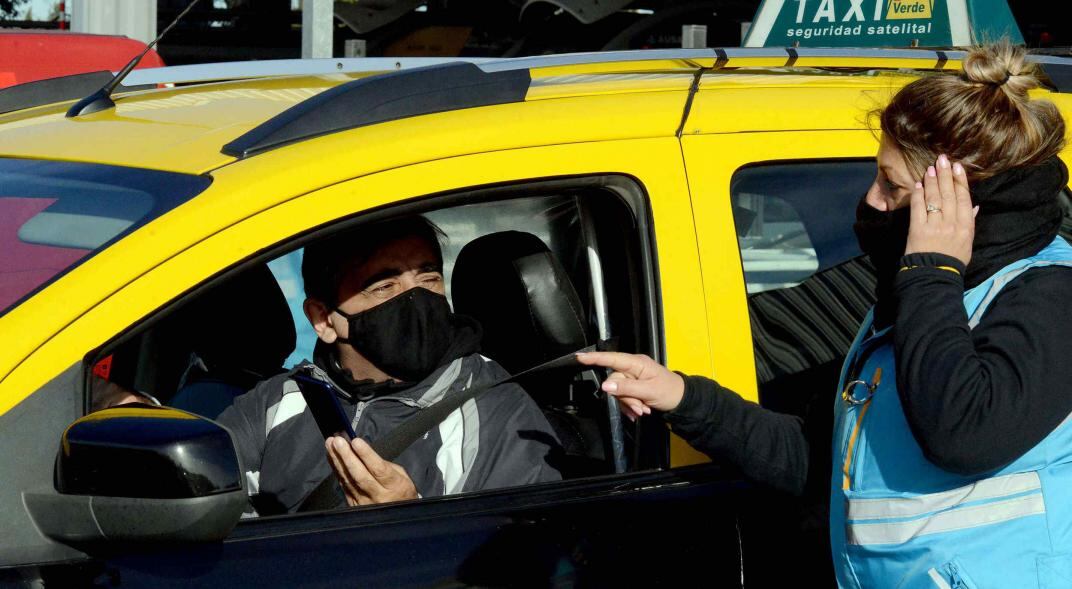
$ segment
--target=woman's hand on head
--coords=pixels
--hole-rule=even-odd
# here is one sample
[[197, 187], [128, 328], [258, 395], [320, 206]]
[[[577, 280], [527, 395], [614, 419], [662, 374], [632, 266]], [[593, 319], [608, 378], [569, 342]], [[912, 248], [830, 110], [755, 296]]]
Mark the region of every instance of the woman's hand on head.
[[952, 256], [966, 265], [970, 262], [975, 225], [975, 218], [979, 207], [973, 207], [965, 171], [960, 163], [951, 163], [945, 155], [940, 155], [934, 166], [929, 167], [922, 182], [917, 182], [911, 196], [911, 221], [905, 254], [922, 253], [937, 253]]
[[641, 415], [648, 414], [654, 409], [661, 411], [671, 411], [679, 405], [684, 395], [684, 381], [682, 377], [659, 364], [646, 355], [637, 355], [614, 352], [591, 352], [577, 354], [577, 358], [582, 364], [607, 368], [613, 371], [601, 387], [605, 392], [619, 399], [623, 413], [633, 419]]

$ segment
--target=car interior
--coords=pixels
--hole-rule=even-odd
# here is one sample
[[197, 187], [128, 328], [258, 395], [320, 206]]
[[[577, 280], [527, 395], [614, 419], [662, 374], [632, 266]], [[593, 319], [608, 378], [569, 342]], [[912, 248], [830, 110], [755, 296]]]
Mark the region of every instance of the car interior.
[[[541, 181], [527, 186], [492, 188], [434, 198], [418, 207], [408, 206], [347, 219], [271, 249], [271, 253], [241, 264], [168, 305], [115, 340], [86, 356], [87, 383], [103, 380], [173, 407], [213, 418], [262, 379], [286, 371], [311, 349], [316, 337], [301, 312], [300, 247], [335, 230], [397, 214], [422, 213], [448, 236], [442, 245], [448, 294], [455, 312], [472, 316], [483, 325], [482, 353], [513, 374], [607, 339], [623, 350], [658, 354], [653, 260], [646, 200], [629, 179]], [[545, 413], [563, 447], [557, 465], [565, 479], [668, 466], [668, 433], [656, 423], [624, 423], [614, 401], [599, 390], [602, 371], [573, 369], [538, 373], [520, 383]], [[87, 409], [102, 404], [88, 397]]]

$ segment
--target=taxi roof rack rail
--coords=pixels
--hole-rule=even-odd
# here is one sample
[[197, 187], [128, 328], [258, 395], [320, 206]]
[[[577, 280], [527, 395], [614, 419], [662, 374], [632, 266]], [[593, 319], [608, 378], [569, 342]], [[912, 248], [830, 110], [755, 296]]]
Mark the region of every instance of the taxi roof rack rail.
[[[951, 60], [960, 60], [965, 53], [939, 50], [883, 50], [772, 48], [712, 48], [693, 50], [666, 50], [573, 54], [493, 60], [480, 63], [451, 62], [354, 80], [323, 92], [290, 108], [227, 144], [221, 150], [223, 154], [244, 158], [285, 145], [344, 130], [409, 117], [474, 107], [524, 101], [531, 81], [531, 69], [569, 65], [662, 60], [681, 60], [688, 68], [703, 72], [732, 65], [735, 57], [784, 57], [794, 63], [801, 59], [819, 57], [859, 57], [897, 59], [909, 58], [935, 62], [928, 69], [946, 68]], [[1046, 56], [1035, 56], [1033, 60], [1048, 64], [1059, 64], [1067, 71], [1072, 71], [1072, 60]], [[713, 60], [712, 65], [705, 65], [707, 59]]]
[[498, 72], [485, 72], [472, 63], [450, 63], [354, 80], [327, 90], [286, 110], [225, 145], [221, 152], [239, 158], [243, 158], [288, 144], [348, 129], [415, 116], [482, 106], [524, 101], [531, 81], [528, 68]]
[[474, 63], [486, 72], [566, 66], [676, 60], [686, 63], [719, 59], [721, 51], [728, 59], [726, 67], [732, 67], [734, 58], [785, 58], [785, 66], [792, 66], [792, 59], [841, 58], [906, 59], [940, 62], [942, 53], [950, 59], [959, 59], [964, 52], [922, 49], [793, 48], [704, 48], [700, 49], [666, 49], [596, 52], [510, 58], [472, 58], [462, 57], [440, 58], [354, 58], [292, 59], [188, 65], [134, 70], [127, 78], [129, 85], [188, 84], [271, 76], [287, 76], [390, 72], [451, 63]]
[[[362, 58], [294, 59], [188, 65], [135, 70], [127, 77], [131, 85], [198, 83], [268, 76], [283, 76], [389, 72], [450, 63], [474, 63], [486, 72], [577, 65], [589, 65], [674, 60], [686, 62], [717, 61], [721, 53], [728, 57], [725, 67], [734, 67], [733, 59], [772, 58], [785, 60], [783, 66], [790, 67], [803, 58], [821, 64], [821, 60], [857, 58], [932, 61], [941, 67], [929, 66], [925, 69], [941, 69], [949, 67], [948, 62], [962, 59], [964, 51], [935, 49], [829, 48], [732, 48], [670, 49], [598, 52], [511, 58]], [[1029, 60], [1048, 65], [1063, 65], [1072, 68], [1072, 58], [1038, 54], [1032, 54]]]
[[[708, 61], [727, 67], [735, 67], [734, 60], [763, 58], [784, 59], [782, 67], [793, 67], [802, 59], [807, 59], [810, 66], [824, 67], [823, 60], [832, 60], [827, 67], [837, 67], [837, 60], [855, 58], [922, 61], [921, 69], [954, 69], [950, 62], [961, 60], [966, 52], [959, 50], [908, 48], [903, 49], [881, 48], [749, 48], [732, 47], [728, 48], [672, 49], [596, 52], [514, 58], [376, 58], [297, 59], [191, 65], [137, 70], [129, 75], [130, 85], [199, 83], [269, 76], [320, 75], [339, 73], [371, 73], [397, 71], [450, 63], [471, 63], [488, 72], [570, 66], [677, 60], [687, 67], [696, 67]], [[1028, 60], [1039, 63], [1059, 91], [1072, 92], [1072, 58], [1033, 53]], [[934, 65], [923, 65], [932, 60]]]
[[[950, 63], [963, 59], [964, 51], [928, 49], [836, 48], [733, 48], [674, 49], [600, 52], [512, 58], [359, 58], [273, 60], [176, 66], [132, 70], [124, 80], [123, 91], [148, 88], [161, 84], [192, 84], [263, 77], [393, 72], [444, 64], [470, 63], [489, 73], [493, 72], [562, 66], [679, 60], [684, 68], [693, 68], [709, 62], [717, 64], [723, 54], [726, 58], [724, 67], [736, 67], [735, 60], [762, 58], [784, 59], [780, 66], [791, 67], [804, 59], [809, 66], [823, 67], [823, 60], [830, 59], [829, 67], [836, 67], [839, 59], [859, 58], [921, 61], [921, 69], [953, 69]], [[51, 84], [57, 91], [36, 90], [32, 93], [16, 90], [19, 86], [0, 90], [0, 103], [9, 98], [5, 111], [18, 110], [70, 100], [77, 97], [57, 90], [64, 84]], [[1062, 92], [1072, 92], [1072, 58], [1042, 54], [1031, 54], [1029, 60], [1040, 64], [1056, 90]]]
[[128, 78], [131, 84], [189, 84], [266, 77], [321, 75], [361, 73], [379, 73], [406, 70], [450, 63], [483, 63], [497, 60], [499, 58], [437, 57], [367, 57], [363, 58], [318, 58], [223, 62], [150, 68], [133, 71]]

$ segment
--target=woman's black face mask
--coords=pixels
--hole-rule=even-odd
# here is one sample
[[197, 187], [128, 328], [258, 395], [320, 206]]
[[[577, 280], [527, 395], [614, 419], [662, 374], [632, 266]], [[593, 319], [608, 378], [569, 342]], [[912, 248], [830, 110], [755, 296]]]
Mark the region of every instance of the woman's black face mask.
[[866, 195], [860, 201], [857, 207], [854, 231], [861, 249], [870, 259], [880, 277], [886, 274], [895, 273], [906, 249], [911, 217], [911, 208], [906, 206], [890, 211], [881, 211], [866, 203]]
[[348, 314], [339, 309], [334, 310], [347, 319], [349, 338], [338, 337], [338, 341], [348, 344], [386, 374], [407, 382], [416, 382], [425, 378], [435, 370], [448, 350], [452, 339], [451, 309], [445, 296], [421, 287], [415, 287], [373, 308], [354, 314]]

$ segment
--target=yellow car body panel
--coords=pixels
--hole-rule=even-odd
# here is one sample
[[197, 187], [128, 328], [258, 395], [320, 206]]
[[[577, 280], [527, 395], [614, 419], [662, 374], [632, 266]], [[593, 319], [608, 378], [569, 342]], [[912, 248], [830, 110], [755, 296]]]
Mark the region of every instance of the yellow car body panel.
[[[10, 370], [38, 346], [100, 300], [174, 254], [239, 221], [306, 192], [379, 171], [471, 153], [507, 150], [533, 145], [584, 143], [648, 137], [671, 137], [678, 126], [685, 98], [685, 91], [546, 100], [435, 114], [404, 119], [313, 139], [244, 160], [213, 172], [214, 182], [203, 194], [126, 237], [121, 243], [108, 248], [0, 318], [0, 332], [18, 334], [0, 352], [0, 384]], [[638, 118], [630, 114], [644, 108], [649, 116]], [[417, 177], [409, 183], [419, 188], [425, 180]], [[593, 110], [610, 116], [592, 118]], [[4, 126], [0, 126], [0, 139], [5, 135]]]
[[[0, 115], [0, 156], [92, 162], [189, 173], [203, 173], [234, 161], [233, 157], [220, 153], [222, 146], [280, 112], [324, 90], [369, 74], [335, 74], [331, 75], [269, 78], [128, 93], [116, 97], [116, 108], [71, 119], [64, 117], [70, 102]], [[624, 120], [637, 119], [631, 115], [645, 95], [687, 91], [693, 74], [701, 67], [714, 67], [714, 60], [657, 60], [651, 61], [547, 67], [532, 71], [533, 82], [525, 99], [532, 101], [560, 98], [605, 95], [608, 104], [593, 103], [586, 108], [609, 110], [611, 117], [598, 117], [602, 121], [614, 121], [613, 115], [620, 112]], [[835, 84], [843, 86], [875, 85], [876, 76], [782, 75], [773, 70], [769, 75], [735, 75], [730, 68], [723, 73], [706, 74], [701, 87], [770, 87], [785, 85], [792, 89], [779, 93], [769, 90], [745, 94], [750, 97], [770, 96], [739, 116], [721, 117], [725, 112], [711, 111], [715, 121], [696, 121], [696, 132], [733, 132], [757, 117], [780, 110], [763, 110], [792, 99], [801, 86]], [[736, 58], [729, 63], [743, 67], [779, 66], [778, 59]], [[576, 128], [565, 118], [562, 125], [534, 124], [547, 136]], [[528, 145], [553, 144], [562, 140], [525, 135], [516, 139]], [[774, 118], [768, 124], [772, 129], [785, 122]], [[919, 67], [927, 59], [904, 60]], [[876, 77], [909, 80], [910, 76], [880, 76]], [[842, 105], [832, 103], [826, 110], [835, 111]], [[817, 119], [811, 128], [821, 128], [824, 123]], [[722, 127], [711, 124], [720, 119]], [[585, 140], [601, 140], [599, 135]]]
[[756, 80], [742, 80], [719, 74], [705, 75], [695, 97], [693, 109], [683, 130], [685, 134], [768, 132], [791, 130], [859, 129], [866, 128], [868, 113], [886, 103], [899, 88], [915, 78], [907, 76], [854, 77], [781, 75], [759, 75]]
[[254, 82], [231, 82], [124, 94], [116, 97], [116, 108], [70, 119], [64, 117], [69, 103], [0, 116], [0, 156], [52, 159], [110, 164], [189, 173], [202, 173], [232, 161], [233, 157], [220, 153], [220, 147], [268, 119], [324, 90], [356, 78], [340, 74], [332, 76], [281, 78]]
[[[64, 116], [67, 105], [35, 110], [35, 117], [0, 117], [0, 156], [90, 162], [198, 174], [236, 161], [234, 157], [221, 153], [220, 148], [266, 120], [329, 87], [353, 79], [340, 75], [342, 79], [298, 78], [289, 86], [275, 85], [264, 87], [261, 81], [198, 86], [199, 90], [163, 90], [119, 97], [115, 111], [104, 111], [70, 120]], [[473, 126], [472, 140], [439, 145], [443, 156], [525, 146], [667, 134], [667, 120], [673, 120], [669, 132], [677, 128], [691, 76], [672, 78], [554, 82], [533, 85], [534, 102], [455, 111], [392, 121], [369, 128], [381, 129], [374, 138], [398, 134], [411, 142], [416, 133], [410, 120], [416, 120], [420, 135], [455, 131], [464, 140], [466, 126]], [[547, 99], [595, 95], [590, 103], [560, 103], [538, 106]], [[652, 116], [639, 118], [632, 116], [638, 108], [652, 109]], [[593, 119], [590, 108], [607, 115]], [[338, 133], [323, 138], [335, 143]], [[546, 124], [549, 116], [556, 124]]]

